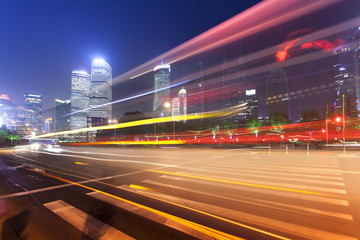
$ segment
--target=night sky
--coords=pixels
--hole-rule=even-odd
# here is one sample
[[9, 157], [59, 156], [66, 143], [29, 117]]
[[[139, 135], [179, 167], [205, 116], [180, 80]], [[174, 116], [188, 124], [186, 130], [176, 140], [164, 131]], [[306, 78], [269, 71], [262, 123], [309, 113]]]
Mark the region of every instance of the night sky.
[[69, 99], [71, 80], [70, 75], [72, 70], [84, 70], [89, 72], [92, 59], [99, 57], [104, 58], [113, 68], [113, 78], [169, 50], [232, 17], [261, 1], [217, 0], [189, 0], [173, 1], [155, 0], [151, 1], [139, 0], [131, 1], [109, 0], [46, 0], [42, 1], [0, 0], [0, 93], [9, 94], [14, 102], [19, 105], [23, 105], [24, 100], [23, 95], [27, 92], [39, 93], [43, 95], [43, 109], [51, 115], [51, 108], [54, 98]]

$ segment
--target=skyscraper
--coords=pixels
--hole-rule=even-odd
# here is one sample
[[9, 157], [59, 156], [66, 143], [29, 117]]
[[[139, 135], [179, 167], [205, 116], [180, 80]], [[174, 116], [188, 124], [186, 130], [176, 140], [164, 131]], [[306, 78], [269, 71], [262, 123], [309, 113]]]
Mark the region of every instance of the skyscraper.
[[178, 93], [178, 96], [180, 104], [180, 115], [184, 115], [183, 116], [187, 115], [187, 92], [185, 88], [183, 86]]
[[246, 110], [239, 113], [239, 119], [242, 120], [248, 120], [252, 118], [258, 118], [258, 100], [257, 96], [256, 89], [247, 89], [249, 90], [245, 90], [245, 94], [242, 95], [241, 94], [239, 103], [247, 103], [246, 108]]
[[[171, 116], [186, 116], [187, 114], [187, 92], [185, 88], [183, 86], [178, 93], [178, 96], [172, 99], [171, 110]], [[185, 120], [184, 121], [185, 123]]]
[[[356, 90], [357, 106], [357, 110], [360, 114], [360, 111], [360, 25], [355, 32], [353, 39], [354, 41], [354, 55], [355, 73], [355, 82]], [[358, 116], [359, 118], [360, 116], [360, 115], [359, 113]]]
[[42, 122], [41, 124], [42, 118], [42, 96], [39, 94], [31, 93], [27, 93], [24, 95], [25, 99], [26, 120], [27, 124], [32, 127], [33, 132], [40, 133], [42, 129]]
[[87, 122], [89, 103], [90, 80], [90, 76], [86, 72], [80, 71], [73, 71], [71, 75], [71, 108], [70, 125], [70, 129], [74, 129], [83, 128], [87, 127]]
[[333, 66], [335, 71], [334, 78], [335, 78], [336, 90], [335, 108], [337, 112], [342, 112], [342, 103], [343, 105], [342, 94], [345, 98], [345, 110], [347, 115], [351, 117], [357, 117], [358, 112], [357, 109], [357, 99], [359, 91], [359, 84], [356, 80], [356, 63], [354, 67], [354, 58], [356, 55], [356, 51], [355, 46], [351, 40], [354, 31], [345, 31], [342, 35], [346, 42], [341, 45], [334, 50], [336, 64]]
[[45, 133], [48, 133], [53, 131], [53, 120], [50, 116], [49, 118], [45, 119], [45, 123], [44, 128]]
[[112, 108], [111, 104], [112, 98], [112, 71], [111, 66], [102, 59], [96, 59], [92, 61], [91, 70], [91, 83], [90, 102], [90, 106], [89, 117], [91, 117], [93, 126], [100, 125], [104, 125], [108, 124], [108, 120], [112, 118]]
[[287, 73], [281, 69], [278, 69], [273, 71], [268, 74], [266, 82], [267, 94], [267, 102], [266, 100], [267, 108], [267, 113], [268, 117], [275, 113], [281, 113], [289, 115], [289, 108], [288, 85], [288, 80]]
[[155, 93], [154, 94], [153, 107], [154, 117], [160, 117], [169, 116], [170, 114], [170, 110], [165, 106], [163, 105], [167, 102], [171, 103], [170, 102], [170, 65], [159, 65], [154, 68], [154, 89]]
[[54, 106], [54, 112], [53, 121], [54, 131], [56, 132], [60, 131], [69, 130], [70, 126], [70, 115], [68, 115], [71, 111], [71, 100], [67, 100], [63, 101], [58, 99], [55, 99]]

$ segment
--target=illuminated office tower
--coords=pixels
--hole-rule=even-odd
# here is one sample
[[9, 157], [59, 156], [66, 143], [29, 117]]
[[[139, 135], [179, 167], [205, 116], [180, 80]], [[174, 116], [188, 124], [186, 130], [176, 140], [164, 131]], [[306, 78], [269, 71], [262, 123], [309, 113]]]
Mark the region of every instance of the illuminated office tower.
[[74, 129], [83, 128], [87, 127], [87, 122], [89, 103], [90, 80], [90, 76], [86, 72], [80, 71], [73, 71], [71, 75], [71, 106], [70, 125], [70, 129]]
[[356, 89], [355, 89], [357, 101], [357, 105], [358, 117], [360, 117], [360, 25], [355, 32], [355, 35], [353, 36], [354, 44], [354, 57], [355, 75], [355, 83]]
[[337, 112], [342, 112], [342, 106], [343, 102], [342, 95], [344, 95], [345, 99], [345, 112], [347, 116], [352, 117], [357, 117], [358, 113], [357, 104], [357, 99], [359, 92], [359, 83], [356, 76], [356, 64], [354, 64], [354, 56], [356, 59], [356, 51], [355, 46], [351, 40], [354, 31], [346, 31], [340, 35], [346, 41], [340, 46], [334, 49], [334, 54], [336, 63], [337, 64], [333, 65], [335, 71], [334, 76], [336, 87], [336, 98], [334, 104], [335, 108]]
[[41, 133], [42, 127], [42, 122], [41, 124], [42, 118], [42, 96], [39, 94], [30, 93], [26, 93], [24, 96], [25, 98], [26, 124], [31, 127], [33, 132], [37, 133]]
[[249, 90], [245, 90], [245, 94], [241, 95], [240, 98], [239, 104], [246, 103], [246, 110], [239, 113], [239, 119], [242, 120], [248, 120], [254, 118], [258, 118], [258, 100], [257, 96], [256, 89], [247, 89]]
[[90, 102], [90, 106], [89, 117], [91, 117], [92, 126], [104, 125], [108, 124], [108, 120], [112, 118], [112, 108], [111, 104], [112, 98], [112, 71], [111, 66], [102, 59], [96, 59], [92, 61], [91, 70], [91, 81]]
[[178, 93], [178, 95], [180, 106], [180, 115], [184, 116], [187, 115], [187, 93], [186, 89], [182, 88]]
[[47, 133], [52, 132], [53, 130], [53, 121], [52, 117], [48, 117], [50, 118], [45, 119], [44, 132]]
[[153, 107], [154, 117], [160, 117], [169, 116], [170, 114], [170, 104], [166, 104], [166, 103], [170, 103], [170, 65], [159, 65], [154, 68], [154, 88], [155, 94], [154, 92]]
[[54, 131], [56, 132], [60, 131], [69, 130], [70, 126], [70, 115], [68, 115], [71, 111], [71, 100], [66, 100], [64, 101], [59, 99], [55, 99], [54, 106], [54, 110], [53, 123]]
[[266, 82], [267, 94], [267, 102], [266, 100], [267, 107], [267, 111], [268, 117], [275, 113], [281, 113], [289, 115], [289, 109], [288, 86], [288, 80], [287, 73], [281, 69], [272, 71], [268, 74]]

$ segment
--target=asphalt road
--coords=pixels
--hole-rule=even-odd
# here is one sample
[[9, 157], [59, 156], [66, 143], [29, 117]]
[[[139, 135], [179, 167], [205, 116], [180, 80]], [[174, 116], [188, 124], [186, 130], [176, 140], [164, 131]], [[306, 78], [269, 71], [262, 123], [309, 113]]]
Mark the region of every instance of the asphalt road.
[[210, 239], [360, 239], [360, 152], [349, 152], [345, 155], [332, 151], [298, 151], [290, 149], [288, 153], [280, 149], [270, 151], [266, 149], [220, 148], [128, 148], [106, 147], [42, 147], [38, 149], [22, 148], [0, 150], [0, 218], [2, 239]]

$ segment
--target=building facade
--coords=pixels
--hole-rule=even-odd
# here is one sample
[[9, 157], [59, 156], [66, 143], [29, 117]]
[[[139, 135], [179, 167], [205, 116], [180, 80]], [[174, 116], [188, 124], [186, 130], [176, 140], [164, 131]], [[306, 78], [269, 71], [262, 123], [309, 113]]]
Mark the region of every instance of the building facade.
[[111, 104], [112, 100], [112, 70], [111, 66], [102, 59], [96, 59], [92, 61], [91, 70], [91, 90], [89, 95], [90, 99], [90, 104], [89, 117], [91, 117], [91, 121], [93, 126], [104, 125], [108, 124], [109, 119], [112, 119], [112, 108]]
[[239, 113], [239, 119], [242, 120], [249, 120], [254, 118], [258, 118], [258, 101], [256, 89], [247, 89], [249, 90], [245, 90], [245, 94], [241, 95], [240, 98], [239, 104], [246, 103], [246, 110]]
[[287, 74], [283, 69], [279, 69], [272, 71], [268, 74], [266, 82], [267, 96], [266, 102], [267, 106], [267, 115], [269, 118], [272, 114], [277, 113], [285, 114], [289, 115], [289, 107], [288, 84], [288, 79]]
[[170, 103], [170, 65], [159, 65], [154, 68], [154, 88], [155, 94], [154, 92], [153, 107], [154, 117], [162, 117], [169, 116], [170, 114], [170, 110], [165, 104], [166, 102]]
[[37, 133], [41, 133], [42, 131], [42, 95], [33, 93], [27, 93], [24, 95], [25, 99], [26, 124], [31, 127], [33, 132]]
[[70, 129], [74, 129], [83, 128], [87, 127], [88, 119], [89, 98], [90, 84], [90, 75], [85, 72], [81, 71], [73, 71], [71, 75], [71, 106], [70, 125]]
[[55, 99], [54, 103], [54, 107], [53, 122], [54, 132], [62, 131], [71, 129], [70, 128], [70, 115], [67, 114], [71, 113], [71, 100], [66, 100], [64, 101], [59, 99]]

